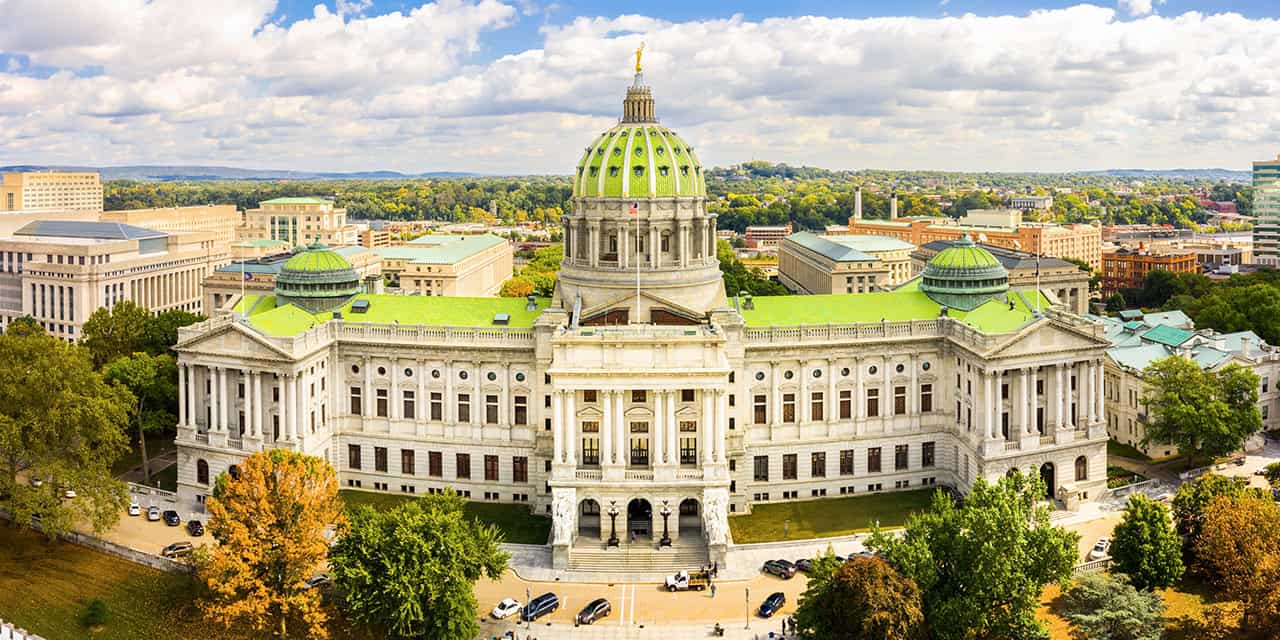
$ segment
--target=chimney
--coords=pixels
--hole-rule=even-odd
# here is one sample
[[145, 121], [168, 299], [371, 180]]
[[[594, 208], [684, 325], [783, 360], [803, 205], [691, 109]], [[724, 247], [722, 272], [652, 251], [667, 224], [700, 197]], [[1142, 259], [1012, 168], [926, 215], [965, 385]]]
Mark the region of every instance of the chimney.
[[890, 213], [890, 219], [896, 219], [898, 216], [898, 202], [896, 192], [891, 194]]
[[862, 207], [862, 190], [861, 186], [857, 186], [855, 193], [854, 214], [854, 220], [861, 220], [863, 212]]

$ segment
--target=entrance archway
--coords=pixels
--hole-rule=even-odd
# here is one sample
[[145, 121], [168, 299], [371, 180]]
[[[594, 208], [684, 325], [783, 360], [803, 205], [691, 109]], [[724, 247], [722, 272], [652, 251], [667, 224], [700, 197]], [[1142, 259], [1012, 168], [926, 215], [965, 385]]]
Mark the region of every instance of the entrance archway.
[[652, 537], [652, 521], [653, 511], [651, 503], [644, 499], [638, 498], [630, 501], [627, 508], [627, 531], [629, 536], [632, 532], [637, 536]]
[[601, 512], [599, 503], [593, 499], [585, 499], [579, 503], [578, 525], [579, 529], [578, 533], [579, 537], [595, 538], [601, 535], [600, 523], [601, 525]]
[[1056, 491], [1055, 480], [1055, 468], [1053, 462], [1046, 462], [1040, 468], [1040, 476], [1046, 487], [1046, 493], [1045, 497], [1048, 499], [1053, 499]]
[[679, 537], [682, 539], [687, 536], [691, 539], [697, 539], [701, 537], [702, 533], [701, 505], [696, 499], [691, 498], [687, 498], [680, 503], [678, 511], [679, 527]]

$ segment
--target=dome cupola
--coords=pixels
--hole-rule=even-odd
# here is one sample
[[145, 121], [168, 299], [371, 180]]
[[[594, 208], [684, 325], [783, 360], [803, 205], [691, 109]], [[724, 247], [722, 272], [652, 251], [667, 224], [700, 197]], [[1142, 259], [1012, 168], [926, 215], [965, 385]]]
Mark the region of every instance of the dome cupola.
[[940, 252], [929, 261], [923, 273], [919, 289], [935, 302], [958, 310], [969, 311], [993, 298], [1008, 293], [1008, 272], [990, 252], [978, 246], [965, 234], [962, 238]]
[[275, 294], [281, 304], [291, 303], [311, 313], [318, 313], [338, 308], [361, 291], [360, 277], [350, 262], [336, 252], [317, 242], [300, 250], [285, 263], [276, 279]]

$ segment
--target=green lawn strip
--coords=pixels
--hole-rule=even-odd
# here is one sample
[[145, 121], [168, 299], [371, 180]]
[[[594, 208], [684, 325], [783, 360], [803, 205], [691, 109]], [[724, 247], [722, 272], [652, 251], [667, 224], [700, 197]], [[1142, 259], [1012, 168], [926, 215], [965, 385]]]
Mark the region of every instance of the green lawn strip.
[[868, 531], [876, 520], [883, 527], [901, 527], [911, 513], [924, 510], [928, 507], [936, 490], [931, 488], [842, 498], [753, 505], [752, 514], [729, 517], [729, 523], [734, 543], [743, 544], [847, 535]]
[[1118, 442], [1114, 440], [1108, 440], [1107, 447], [1107, 456], [1121, 457], [1144, 462], [1149, 462], [1151, 458], [1132, 446]]
[[[484, 523], [493, 525], [503, 532], [505, 542], [527, 544], [547, 544], [551, 525], [550, 518], [531, 514], [526, 505], [492, 502], [482, 502], [466, 501], [465, 512]], [[363, 504], [381, 510], [391, 509], [406, 501], [415, 499], [415, 496], [375, 493], [362, 491], [344, 490], [339, 493], [351, 508]]]
[[1108, 465], [1107, 470], [1108, 488], [1114, 488], [1124, 486], [1130, 484], [1147, 480], [1146, 476], [1121, 467]]

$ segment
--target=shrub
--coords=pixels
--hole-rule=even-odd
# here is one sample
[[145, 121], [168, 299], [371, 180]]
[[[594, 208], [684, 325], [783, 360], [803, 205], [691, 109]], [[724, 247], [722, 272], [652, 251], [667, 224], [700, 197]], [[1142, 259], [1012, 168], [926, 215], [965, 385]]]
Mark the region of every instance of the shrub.
[[91, 628], [103, 626], [107, 621], [109, 616], [106, 603], [100, 599], [95, 598], [88, 603], [81, 619], [83, 625]]

